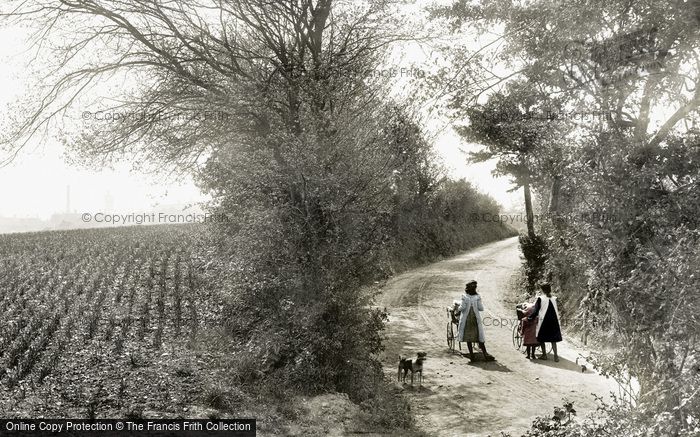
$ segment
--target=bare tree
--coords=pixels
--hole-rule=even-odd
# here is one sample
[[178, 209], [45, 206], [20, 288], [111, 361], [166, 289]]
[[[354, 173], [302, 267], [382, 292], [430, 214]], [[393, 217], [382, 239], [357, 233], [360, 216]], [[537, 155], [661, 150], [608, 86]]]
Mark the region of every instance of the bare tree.
[[53, 55], [55, 60], [42, 80], [44, 93], [29, 102], [29, 113], [4, 138], [3, 145], [10, 158], [31, 138], [61, 117], [70, 116], [91, 88], [111, 79], [126, 77], [131, 85], [120, 95], [112, 96], [114, 104], [98, 108], [101, 114], [120, 114], [118, 123], [90, 123], [80, 134], [67, 137], [70, 146], [80, 155], [105, 161], [127, 153], [138, 153], [145, 161], [158, 160], [189, 169], [214, 147], [251, 133], [265, 135], [277, 121], [270, 120], [272, 112], [286, 128], [300, 134], [302, 129], [300, 111], [332, 111], [364, 87], [362, 80], [383, 48], [400, 35], [379, 31], [388, 28], [389, 1], [355, 3], [344, 1], [322, 0], [269, 1], [261, 0], [132, 0], [107, 2], [94, 0], [22, 0], [5, 7], [4, 18], [9, 22], [28, 24], [35, 29], [34, 44], [39, 53]]

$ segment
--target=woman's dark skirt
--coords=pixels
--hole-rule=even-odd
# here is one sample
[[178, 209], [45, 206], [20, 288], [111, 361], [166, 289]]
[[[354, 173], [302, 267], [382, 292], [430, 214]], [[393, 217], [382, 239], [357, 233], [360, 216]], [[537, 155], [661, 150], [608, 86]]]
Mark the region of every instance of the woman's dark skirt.
[[538, 334], [537, 339], [540, 343], [551, 342], [562, 342], [562, 336], [560, 326], [553, 305], [549, 304]]

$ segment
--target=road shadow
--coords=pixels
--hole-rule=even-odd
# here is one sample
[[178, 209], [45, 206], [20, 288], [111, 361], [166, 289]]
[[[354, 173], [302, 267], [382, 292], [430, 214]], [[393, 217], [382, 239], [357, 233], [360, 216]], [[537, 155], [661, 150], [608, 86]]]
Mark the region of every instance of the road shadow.
[[485, 362], [481, 361], [472, 362], [468, 363], [469, 366], [477, 367], [487, 371], [492, 371], [499, 372], [508, 373], [512, 372], [508, 367], [496, 361]]
[[403, 384], [401, 388], [403, 392], [412, 393], [416, 395], [423, 396], [428, 396], [433, 395], [437, 392], [425, 385], [425, 380], [423, 385], [419, 385], [415, 381], [413, 387], [408, 383]]
[[[491, 371], [503, 372], [508, 373], [512, 372], [508, 367], [498, 362], [497, 360], [485, 361], [480, 353], [475, 353], [475, 359], [469, 361], [468, 365], [471, 366], [478, 367], [484, 370]], [[463, 358], [469, 359], [469, 355], [470, 354], [466, 353], [461, 354]]]
[[594, 373], [589, 368], [586, 372], [582, 372], [582, 367], [574, 362], [565, 358], [559, 357], [559, 362], [554, 362], [553, 356], [549, 355], [547, 360], [535, 359], [530, 361], [533, 363], [565, 370], [567, 370], [579, 373]]

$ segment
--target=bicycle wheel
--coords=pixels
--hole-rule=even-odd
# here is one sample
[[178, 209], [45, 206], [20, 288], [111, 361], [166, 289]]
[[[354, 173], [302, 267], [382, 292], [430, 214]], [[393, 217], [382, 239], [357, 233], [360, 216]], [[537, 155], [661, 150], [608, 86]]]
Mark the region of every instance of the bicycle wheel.
[[447, 326], [447, 344], [450, 351], [454, 351], [454, 341], [455, 343], [454, 334], [452, 328], [452, 323], [448, 321]]
[[513, 326], [512, 335], [513, 344], [514, 348], [519, 350], [522, 346], [523, 338], [520, 332], [520, 324], [517, 324]]

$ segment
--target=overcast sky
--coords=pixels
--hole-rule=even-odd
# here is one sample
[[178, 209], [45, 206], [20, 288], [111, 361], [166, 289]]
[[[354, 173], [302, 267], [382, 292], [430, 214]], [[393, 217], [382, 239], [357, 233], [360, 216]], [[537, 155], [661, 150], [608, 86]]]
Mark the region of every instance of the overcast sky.
[[[174, 180], [164, 181], [163, 178], [131, 171], [128, 162], [113, 169], [88, 169], [72, 166], [65, 159], [63, 146], [52, 138], [44, 138], [37, 144], [23, 150], [9, 166], [0, 169], [0, 216], [10, 217], [14, 216], [47, 218], [54, 213], [66, 211], [66, 187], [70, 186], [71, 196], [71, 210], [78, 212], [96, 212], [106, 209], [107, 197], [111, 197], [114, 209], [121, 212], [139, 212], [150, 209], [155, 205], [199, 202], [206, 199], [191, 180]], [[512, 187], [506, 178], [494, 178], [491, 174], [493, 163], [469, 165], [460, 149], [468, 150], [475, 147], [461, 142], [451, 129], [446, 128], [435, 141], [434, 146], [443, 159], [453, 177], [464, 177], [509, 209], [520, 203], [520, 193], [506, 193]], [[0, 29], [0, 65], [0, 107], [5, 108], [24, 93], [28, 87], [26, 68], [28, 62], [27, 47], [21, 31], [11, 28]], [[420, 60], [426, 55], [412, 47], [402, 61], [409, 65]]]

